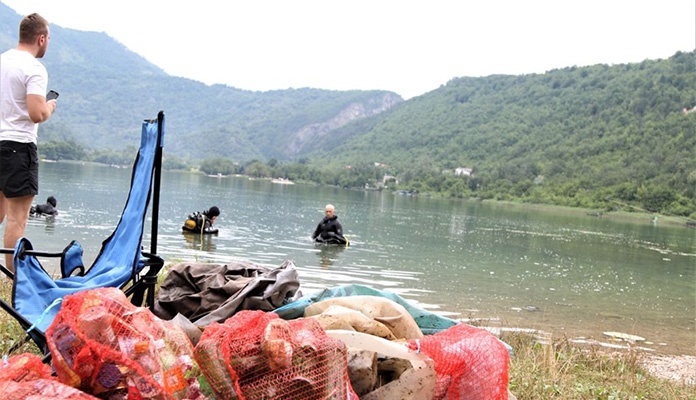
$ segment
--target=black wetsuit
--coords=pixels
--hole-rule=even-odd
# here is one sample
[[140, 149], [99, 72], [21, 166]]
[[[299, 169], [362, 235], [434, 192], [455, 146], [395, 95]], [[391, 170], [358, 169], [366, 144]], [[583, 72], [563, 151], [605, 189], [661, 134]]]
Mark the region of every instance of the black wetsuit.
[[345, 244], [348, 242], [343, 235], [343, 229], [341, 224], [338, 220], [338, 215], [333, 215], [330, 217], [324, 217], [319, 223], [312, 236], [315, 241], [320, 243], [339, 244]]
[[44, 214], [49, 215], [55, 215], [59, 212], [58, 211], [54, 206], [48, 203], [44, 204], [42, 204], [34, 206], [31, 207], [30, 211], [30, 215], [35, 216], [39, 216]]
[[217, 233], [218, 229], [212, 227], [213, 223], [212, 219], [208, 217], [205, 213], [197, 212], [188, 215], [188, 220], [192, 220], [195, 221], [195, 227], [191, 228], [185, 223], [182, 227], [183, 230], [188, 232], [199, 233], [203, 230], [203, 233]]

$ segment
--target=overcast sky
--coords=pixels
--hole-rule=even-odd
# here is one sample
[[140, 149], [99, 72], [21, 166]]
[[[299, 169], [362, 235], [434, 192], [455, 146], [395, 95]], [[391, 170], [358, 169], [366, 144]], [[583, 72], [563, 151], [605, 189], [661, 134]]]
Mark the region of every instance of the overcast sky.
[[693, 51], [696, 47], [696, 0], [422, 0], [250, 0], [242, 1], [208, 0], [189, 1], [179, 0], [0, 0], [21, 15], [37, 11], [54, 24], [71, 29], [104, 32], [172, 75], [184, 77], [210, 84], [219, 83], [254, 91], [309, 87], [334, 90], [377, 89], [393, 91], [407, 99], [435, 89], [455, 77], [535, 73], [571, 66], [628, 63], [667, 58], [679, 51]]

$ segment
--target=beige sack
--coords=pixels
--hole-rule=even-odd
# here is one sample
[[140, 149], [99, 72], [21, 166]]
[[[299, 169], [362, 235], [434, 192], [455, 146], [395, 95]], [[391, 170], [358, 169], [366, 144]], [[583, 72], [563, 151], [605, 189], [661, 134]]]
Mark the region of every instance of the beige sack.
[[371, 318], [387, 327], [392, 333], [396, 339], [417, 339], [423, 337], [422, 332], [413, 318], [403, 306], [393, 301], [383, 297], [375, 296], [352, 296], [329, 299], [317, 302], [305, 308], [304, 316], [307, 317], [321, 314], [330, 307], [337, 305], [352, 309], [358, 311], [366, 316]]
[[340, 329], [345, 330], [353, 330], [369, 334], [389, 340], [395, 340], [396, 338], [389, 328], [383, 324], [367, 316], [359, 311], [344, 306], [336, 305], [331, 305], [319, 314], [309, 317], [317, 320], [324, 330]]

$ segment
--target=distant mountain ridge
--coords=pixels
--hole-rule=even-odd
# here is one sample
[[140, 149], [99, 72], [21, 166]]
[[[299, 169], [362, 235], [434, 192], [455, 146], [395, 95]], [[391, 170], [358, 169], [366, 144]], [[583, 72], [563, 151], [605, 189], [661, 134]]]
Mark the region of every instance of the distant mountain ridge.
[[[333, 91], [307, 88], [259, 92], [246, 91], [222, 85], [209, 86], [189, 79], [169, 76], [160, 68], [150, 63], [104, 33], [78, 31], [51, 24], [52, 40], [48, 53], [42, 60], [49, 70], [49, 87], [61, 93], [58, 112], [39, 130], [40, 141], [73, 140], [87, 147], [121, 149], [127, 144], [138, 144], [132, 139], [140, 119], [155, 115], [161, 108], [167, 115], [167, 153], [194, 160], [209, 157], [219, 156], [239, 161], [276, 158], [280, 160], [291, 160], [303, 154], [305, 148], [318, 137], [331, 136], [333, 130], [355, 120], [374, 115], [389, 109], [403, 101], [399, 95], [385, 91]], [[17, 29], [21, 16], [0, 2], [0, 52], [16, 45]]]
[[[59, 112], [40, 129], [40, 140], [73, 140], [95, 148], [120, 148], [134, 143], [138, 128], [134, 122], [163, 110], [168, 114], [166, 152], [192, 161], [220, 157], [243, 163], [249, 160], [299, 161], [301, 167], [293, 178], [313, 180], [322, 175], [321, 182], [346, 187], [377, 186], [387, 176], [394, 177], [400, 187], [414, 193], [435, 192], [453, 197], [506, 200], [612, 209], [626, 205], [696, 218], [696, 111], [696, 52], [678, 52], [668, 59], [628, 64], [562, 68], [539, 74], [455, 78], [433, 91], [406, 101], [389, 91], [332, 91], [306, 88], [260, 92], [246, 91], [222, 85], [209, 86], [188, 79], [172, 77], [102, 33], [71, 31], [53, 26], [54, 38], [45, 61], [51, 76], [51, 88], [61, 92]], [[0, 45], [14, 46], [18, 16], [0, 3]], [[320, 168], [328, 174], [311, 173], [313, 167]], [[455, 174], [458, 169], [470, 171], [463, 176]]]

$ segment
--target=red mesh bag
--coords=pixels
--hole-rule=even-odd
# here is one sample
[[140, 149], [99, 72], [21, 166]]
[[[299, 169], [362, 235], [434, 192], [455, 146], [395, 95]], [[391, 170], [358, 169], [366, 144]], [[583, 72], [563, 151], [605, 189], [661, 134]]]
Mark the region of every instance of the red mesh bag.
[[206, 328], [194, 351], [195, 358], [213, 390], [220, 399], [238, 398], [245, 400], [267, 399], [302, 400], [335, 399], [339, 400], [358, 399], [350, 386], [347, 370], [346, 346], [340, 341], [327, 336], [316, 320], [302, 319], [287, 321], [279, 318], [277, 314], [260, 311], [242, 310], [221, 324], [213, 323]]
[[205, 328], [201, 338], [195, 348], [194, 353], [195, 359], [206, 379], [211, 391], [215, 393], [219, 399], [237, 399], [236, 394], [235, 386], [228, 370], [228, 364], [222, 351], [222, 343], [226, 342], [229, 331], [226, 326], [216, 323], [212, 323]]
[[51, 367], [42, 362], [41, 357], [35, 354], [25, 353], [10, 357], [0, 363], [0, 381], [13, 381], [18, 382], [29, 381], [39, 379], [53, 379]]
[[508, 382], [509, 354], [505, 345], [488, 331], [460, 323], [434, 335], [425, 336], [420, 339], [408, 341], [408, 345], [411, 350], [419, 350], [434, 360], [437, 377], [436, 382], [436, 387], [433, 399], [502, 400], [508, 400]]
[[25, 400], [29, 399], [34, 400], [97, 400], [99, 399], [72, 387], [51, 379], [34, 379], [36, 380], [17, 382], [8, 380], [4, 381], [0, 381], [0, 391], [4, 400]]
[[121, 290], [114, 288], [100, 288], [81, 292], [65, 297], [60, 310], [47, 332], [47, 342], [52, 354], [53, 366], [61, 382], [102, 398], [157, 399], [188, 399], [200, 397], [197, 379], [198, 369], [193, 359], [193, 348], [189, 339], [181, 329], [170, 323], [159, 319], [146, 308], [136, 307], [131, 304]]

